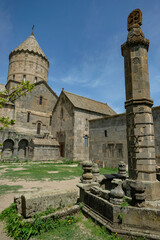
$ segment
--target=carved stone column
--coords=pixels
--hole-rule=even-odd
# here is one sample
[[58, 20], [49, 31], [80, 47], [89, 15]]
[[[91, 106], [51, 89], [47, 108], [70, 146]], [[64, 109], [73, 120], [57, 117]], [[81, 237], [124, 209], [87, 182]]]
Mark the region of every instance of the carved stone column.
[[149, 40], [145, 38], [143, 33], [140, 27], [142, 24], [142, 13], [139, 9], [135, 9], [128, 17], [128, 34], [127, 41], [121, 46], [122, 54], [124, 58], [125, 72], [125, 77], [126, 99], [125, 105], [126, 111], [127, 137], [128, 151], [128, 163], [129, 179], [141, 181], [154, 182], [156, 181], [156, 171], [155, 152], [154, 133], [152, 113], [152, 108], [153, 102], [150, 98], [150, 91], [148, 71], [148, 63], [147, 54], [149, 46]]

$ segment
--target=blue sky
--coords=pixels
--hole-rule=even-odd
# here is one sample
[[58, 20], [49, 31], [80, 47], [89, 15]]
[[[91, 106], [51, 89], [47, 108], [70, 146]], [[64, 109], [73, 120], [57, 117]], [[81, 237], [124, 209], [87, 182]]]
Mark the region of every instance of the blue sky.
[[118, 113], [124, 112], [125, 91], [124, 78], [124, 63], [121, 54], [121, 45], [126, 41], [127, 35], [127, 17], [132, 10], [139, 7], [142, 11], [143, 17], [143, 22], [142, 29], [145, 35], [150, 41], [150, 46], [148, 54], [150, 84], [151, 90], [151, 97], [154, 101], [154, 106], [160, 105], [160, 13], [160, 0], [77, 0], [13, 0], [0, 0], [0, 83], [6, 84], [8, 65], [8, 57], [9, 53], [24, 41], [31, 33], [33, 24], [35, 25], [34, 34], [40, 46], [50, 62], [48, 85], [59, 95], [63, 87], [67, 91], [103, 102], [107, 103]]

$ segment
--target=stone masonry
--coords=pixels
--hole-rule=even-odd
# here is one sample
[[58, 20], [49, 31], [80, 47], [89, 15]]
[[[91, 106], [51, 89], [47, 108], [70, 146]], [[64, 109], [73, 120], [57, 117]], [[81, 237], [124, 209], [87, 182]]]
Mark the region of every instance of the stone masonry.
[[154, 131], [152, 113], [152, 108], [153, 102], [150, 98], [150, 92], [148, 70], [148, 66], [147, 53], [149, 45], [149, 40], [145, 38], [143, 33], [140, 27], [142, 24], [142, 14], [140, 10], [136, 8], [128, 17], [128, 34], [127, 41], [121, 46], [122, 54], [124, 58], [125, 70], [125, 76], [126, 98], [125, 106], [126, 110], [127, 137], [128, 153], [128, 158], [129, 180], [137, 180], [141, 182], [145, 182], [146, 186], [146, 200], [157, 200], [160, 196], [159, 192], [157, 188], [158, 186], [156, 180], [156, 169], [155, 152]]
[[[123, 159], [123, 160], [127, 165], [128, 163], [127, 138], [126, 132], [126, 114], [119, 114], [98, 119], [93, 119], [89, 121], [89, 134], [90, 138], [89, 149], [90, 160], [97, 162], [100, 166], [113, 167], [117, 167], [119, 162]], [[160, 163], [160, 107], [158, 106], [152, 108], [153, 119], [155, 138], [155, 143], [156, 163], [159, 167]]]

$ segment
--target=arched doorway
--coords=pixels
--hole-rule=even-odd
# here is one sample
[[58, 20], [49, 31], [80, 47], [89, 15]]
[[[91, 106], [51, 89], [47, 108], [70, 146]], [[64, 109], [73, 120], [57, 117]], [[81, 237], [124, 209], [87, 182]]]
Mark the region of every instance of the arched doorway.
[[27, 158], [28, 156], [28, 141], [25, 139], [24, 139], [20, 140], [20, 142], [18, 144], [18, 157], [21, 158]]
[[9, 139], [8, 139], [3, 142], [2, 155], [2, 159], [9, 159], [13, 157], [14, 145], [14, 144], [13, 140]]

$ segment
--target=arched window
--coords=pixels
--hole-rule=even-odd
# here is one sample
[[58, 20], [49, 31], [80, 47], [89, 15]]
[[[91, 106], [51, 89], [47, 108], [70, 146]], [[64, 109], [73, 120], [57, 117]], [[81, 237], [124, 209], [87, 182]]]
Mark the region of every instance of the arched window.
[[107, 130], [104, 130], [104, 134], [106, 138], [108, 135], [107, 134]]
[[23, 75], [23, 81], [25, 84], [26, 80], [26, 75]]
[[52, 121], [52, 116], [50, 116], [50, 120], [49, 124], [51, 127]]
[[40, 134], [41, 128], [41, 124], [42, 123], [38, 122], [37, 127], [37, 134]]
[[60, 118], [63, 119], [63, 108], [61, 108], [61, 113]]
[[41, 96], [40, 95], [39, 104], [42, 105], [42, 101], [43, 97]]
[[38, 82], [37, 81], [37, 77], [35, 77], [34, 83]]
[[84, 137], [84, 146], [87, 147], [88, 147], [88, 136], [86, 134]]
[[30, 112], [27, 112], [27, 122], [30, 122]]

